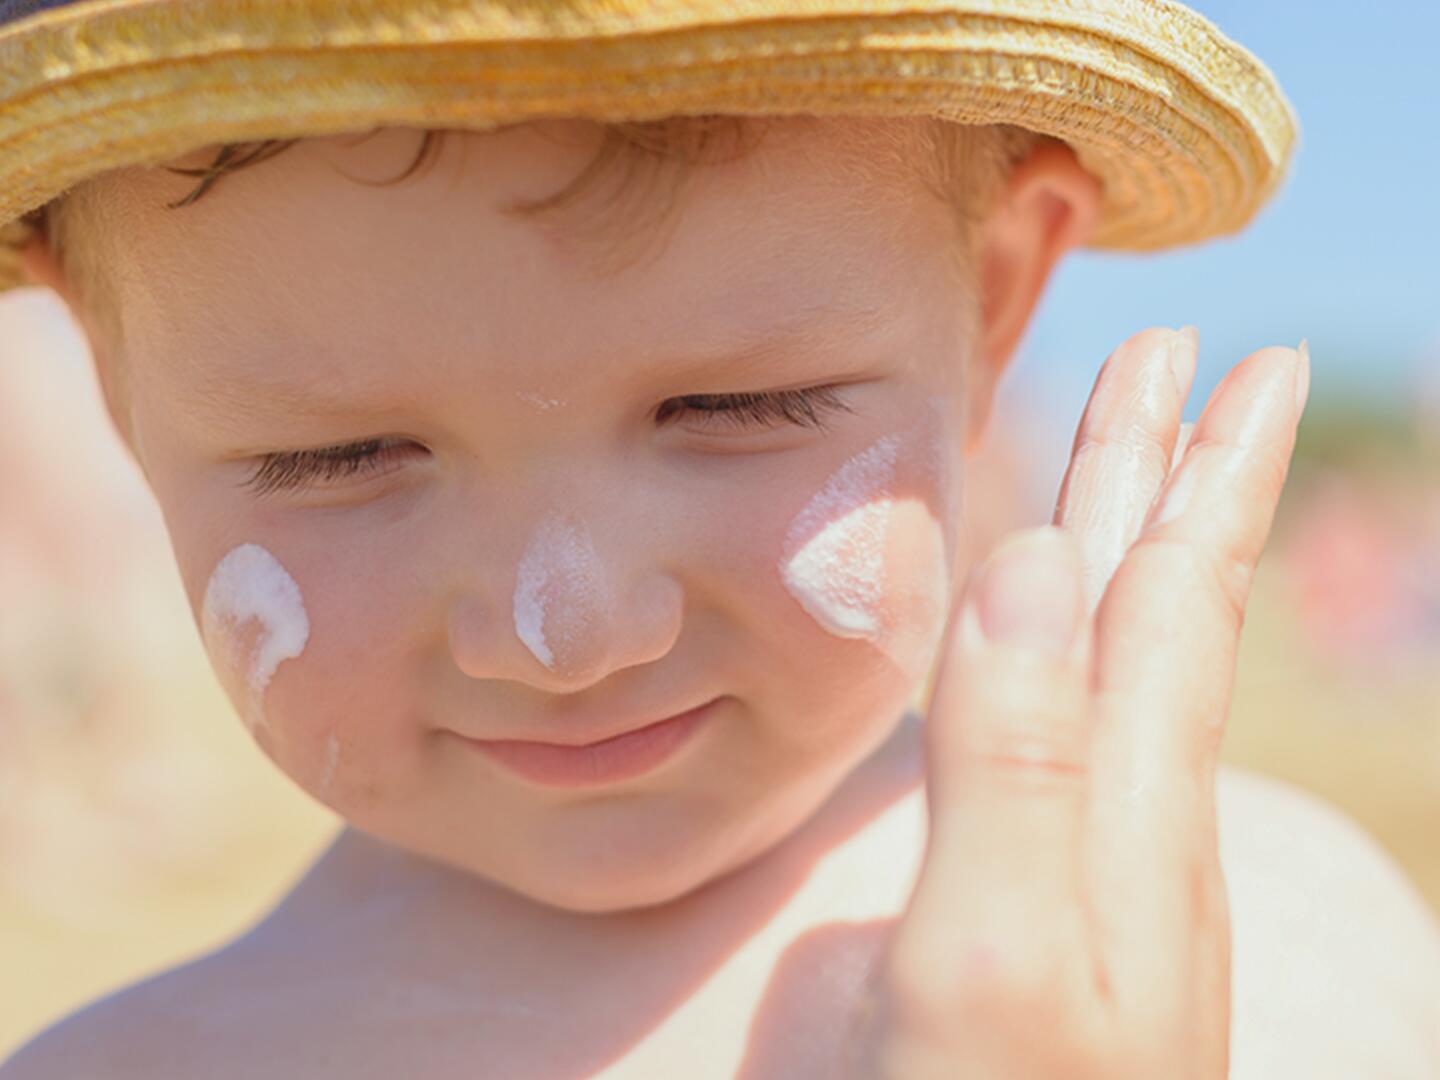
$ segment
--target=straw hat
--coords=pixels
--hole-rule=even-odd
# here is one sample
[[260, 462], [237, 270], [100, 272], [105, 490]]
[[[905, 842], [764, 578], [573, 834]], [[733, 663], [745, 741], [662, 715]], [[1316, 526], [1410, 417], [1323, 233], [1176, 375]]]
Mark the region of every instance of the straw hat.
[[557, 115], [618, 122], [694, 113], [928, 115], [969, 123], [1011, 123], [1064, 139], [1104, 186], [1102, 216], [1092, 247], [1148, 251], [1232, 233], [1245, 225], [1281, 183], [1298, 135], [1294, 112], [1266, 66], [1195, 12], [1167, 0], [364, 0], [0, 0], [0, 291], [22, 283], [14, 250], [30, 230], [19, 218], [89, 177], [114, 167], [165, 162], [206, 144], [363, 131], [379, 125], [483, 128]]

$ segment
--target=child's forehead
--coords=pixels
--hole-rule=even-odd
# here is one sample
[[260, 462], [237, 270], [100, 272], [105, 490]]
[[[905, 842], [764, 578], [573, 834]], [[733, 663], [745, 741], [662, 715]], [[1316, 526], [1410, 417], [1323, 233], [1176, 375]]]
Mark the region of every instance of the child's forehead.
[[[625, 399], [669, 386], [667, 393], [720, 393], [769, 382], [807, 384], [875, 370], [901, 353], [897, 347], [918, 338], [913, 329], [924, 312], [905, 295], [852, 295], [796, 306], [758, 302], [751, 307], [712, 312], [691, 322], [593, 330], [593, 323], [561, 335], [536, 333], [526, 348], [504, 348], [483, 341], [448, 356], [422, 345], [419, 358], [403, 364], [393, 362], [394, 351], [369, 340], [360, 348], [287, 350], [282, 347], [210, 352], [201, 365], [165, 365], [170, 374], [157, 383], [154, 410], [241, 442], [283, 440], [300, 424], [326, 426], [372, 420], [384, 416], [453, 416], [522, 419], [532, 411], [515, 405], [558, 400], [579, 404]], [[547, 429], [569, 426], [585, 413], [583, 409], [558, 411], [546, 416]]]
[[331, 345], [313, 342], [320, 352], [367, 337], [375, 346], [400, 350], [418, 332], [432, 340], [443, 331], [467, 335], [446, 344], [461, 351], [490, 331], [492, 348], [516, 350], [545, 335], [589, 337], [602, 325], [650, 339], [699, 335], [737, 315], [763, 320], [771, 310], [874, 307], [889, 282], [904, 282], [914, 251], [895, 242], [894, 226], [906, 211], [857, 196], [846, 175], [817, 170], [813, 153], [788, 154], [777, 139], [770, 158], [742, 175], [696, 174], [667, 221], [646, 221], [643, 177], [614, 211], [637, 213], [655, 232], [599, 271], [583, 241], [587, 202], [575, 205], [571, 220], [538, 226], [504, 214], [507, 200], [552, 189], [594, 150], [570, 132], [528, 128], [470, 141], [414, 182], [381, 188], [372, 182], [394, 175], [416, 145], [418, 133], [393, 128], [358, 143], [354, 136], [309, 140], [222, 185], [191, 207], [163, 210], [162, 190], [174, 198], [173, 176], [133, 177], [149, 190], [125, 197], [141, 220], [128, 222], [135, 273], [124, 275], [140, 289], [159, 279], [171, 286], [159, 303], [151, 288], [150, 329], [181, 347], [190, 328], [229, 344], [260, 339], [283, 351], [285, 342], [327, 336]]
[[[369, 200], [375, 216], [405, 199], [427, 202], [434, 217], [453, 221], [489, 211], [536, 224], [545, 235], [579, 248], [587, 238], [609, 246], [617, 237], [600, 226], [613, 222], [632, 235], [647, 225], [661, 226], [669, 208], [694, 213], [711, 205], [761, 218], [767, 205], [782, 206], [799, 229], [818, 200], [831, 212], [864, 211], [874, 220], [884, 217], [885, 195], [914, 196], [923, 161], [934, 152], [925, 122], [915, 118], [726, 116], [713, 118], [675, 117], [667, 135], [625, 135], [626, 128], [573, 119], [532, 121], [491, 131], [382, 128], [292, 140], [236, 173], [224, 168], [207, 197], [170, 214], [179, 199], [229, 147], [210, 144], [159, 165], [118, 170], [90, 183], [105, 190], [106, 216], [138, 218], [134, 226], [152, 231], [183, 231], [193, 216], [223, 218], [222, 201], [237, 215], [280, 214], [289, 205], [316, 211], [315, 201], [369, 193], [386, 196]], [[717, 127], [690, 131], [689, 125], [711, 118]]]

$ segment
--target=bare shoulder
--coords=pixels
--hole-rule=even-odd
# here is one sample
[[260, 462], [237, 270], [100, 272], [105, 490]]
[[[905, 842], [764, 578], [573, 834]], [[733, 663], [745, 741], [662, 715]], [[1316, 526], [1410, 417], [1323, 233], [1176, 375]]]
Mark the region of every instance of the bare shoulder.
[[[357, 982], [329, 948], [314, 941], [252, 931], [226, 946], [109, 994], [43, 1030], [0, 1066], [0, 1080], [43, 1080], [84, 1077], [88, 1080], [155, 1080], [202, 1076], [214, 1078], [329, 1074], [332, 1033], [344, 1033], [350, 1011], [340, 990]], [[362, 1069], [347, 1074], [356, 1079], [366, 1075]]]
[[1440, 1077], [1440, 924], [1412, 882], [1369, 834], [1335, 806], [1292, 785], [1244, 771], [1222, 767], [1218, 775], [1217, 802], [1221, 856], [1232, 909], [1232, 1080], [1275, 1080], [1303, 1076], [1310, 1080], [1361, 1076], [1424, 1080]]
[[211, 1011], [215, 1005], [212, 972], [223, 954], [213, 955], [122, 988], [61, 1019], [38, 1034], [0, 1066], [0, 1080], [46, 1080], [63, 1077], [121, 1078], [174, 1075], [194, 1018]]

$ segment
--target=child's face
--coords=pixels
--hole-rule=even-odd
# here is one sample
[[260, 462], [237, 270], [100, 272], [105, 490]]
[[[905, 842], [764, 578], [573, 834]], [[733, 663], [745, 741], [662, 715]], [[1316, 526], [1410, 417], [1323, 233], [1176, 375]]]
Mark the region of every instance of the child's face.
[[[394, 186], [364, 186], [402, 171], [418, 145], [415, 131], [311, 141], [223, 181], [193, 207], [162, 209], [195, 182], [146, 169], [106, 177], [121, 261], [111, 280], [124, 319], [127, 409], [134, 448], [164, 509], [185, 587], [218, 673], [264, 751], [299, 784], [362, 830], [557, 905], [595, 911], [666, 901], [753, 856], [790, 832], [893, 730], [941, 635], [953, 561], [968, 310], [948, 269], [949, 211], [900, 177], [884, 178], [824, 125], [772, 133], [747, 159], [698, 169], [660, 254], [600, 277], [585, 245], [559, 230], [503, 216], [500, 205], [563, 187], [594, 148], [524, 127], [450, 143], [436, 166]], [[550, 739], [635, 726], [715, 701], [680, 753], [640, 777], [565, 788], [525, 778], [488, 757], [469, 739]], [[263, 455], [373, 440], [383, 452], [365, 468], [263, 493], [251, 482]], [[690, 397], [825, 388], [818, 429], [773, 414], [708, 413]]]

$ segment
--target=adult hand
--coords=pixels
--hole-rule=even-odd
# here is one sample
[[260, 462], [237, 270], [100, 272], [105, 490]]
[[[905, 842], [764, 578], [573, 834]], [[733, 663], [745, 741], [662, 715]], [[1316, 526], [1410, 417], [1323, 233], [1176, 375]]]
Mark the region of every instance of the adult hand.
[[1230, 932], [1216, 830], [1215, 773], [1250, 584], [1284, 483], [1310, 378], [1306, 349], [1262, 348], [1234, 368], [1216, 389], [1181, 452], [1181, 412], [1196, 368], [1196, 333], [1152, 328], [1129, 339], [1106, 361], [1079, 427], [1053, 525], [1011, 537], [972, 575], [951, 617], [925, 726], [929, 840], [916, 887], [878, 968], [871, 1011], [860, 1039], [859, 1075], [894, 1080], [1171, 1077], [1224, 1078], [1228, 1069]]

